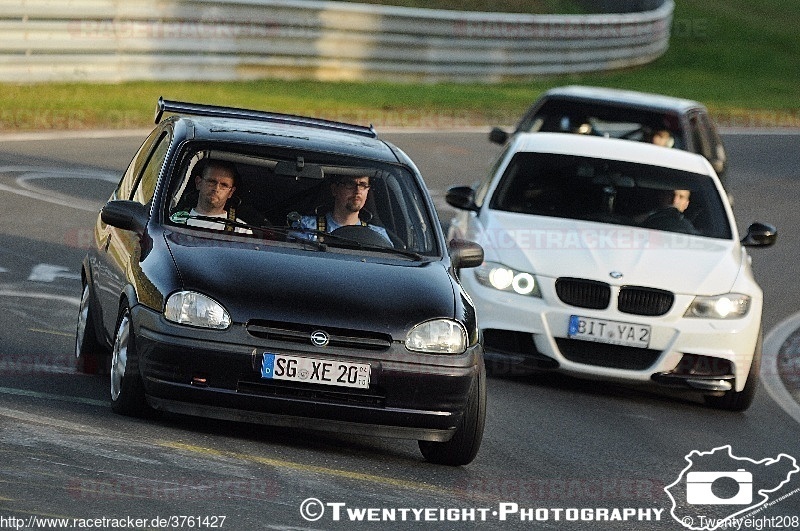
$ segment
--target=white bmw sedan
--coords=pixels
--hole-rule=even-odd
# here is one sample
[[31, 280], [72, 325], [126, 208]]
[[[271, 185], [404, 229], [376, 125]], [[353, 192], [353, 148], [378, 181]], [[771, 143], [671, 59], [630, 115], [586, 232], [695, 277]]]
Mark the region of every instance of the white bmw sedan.
[[740, 411], [750, 406], [757, 386], [761, 352], [762, 291], [753, 277], [747, 247], [772, 246], [777, 236], [775, 227], [755, 222], [740, 239], [729, 201], [710, 163], [699, 155], [649, 144], [591, 136], [532, 133], [517, 135], [501, 155], [488, 177], [474, 187], [460, 186], [449, 189], [446, 202], [459, 210], [450, 225], [450, 238], [465, 238], [482, 244], [486, 261], [476, 269], [461, 271], [460, 279], [475, 303], [485, 343], [487, 363], [496, 367], [554, 369], [585, 378], [677, 386], [702, 392], [709, 406]]

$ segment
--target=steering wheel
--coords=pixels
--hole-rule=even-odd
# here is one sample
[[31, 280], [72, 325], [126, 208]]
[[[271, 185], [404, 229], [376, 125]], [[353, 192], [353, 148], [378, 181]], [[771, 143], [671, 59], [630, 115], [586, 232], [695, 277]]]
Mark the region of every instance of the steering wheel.
[[352, 240], [366, 245], [387, 247], [393, 244], [387, 240], [377, 232], [366, 226], [360, 225], [346, 225], [338, 228], [331, 232], [332, 235]]

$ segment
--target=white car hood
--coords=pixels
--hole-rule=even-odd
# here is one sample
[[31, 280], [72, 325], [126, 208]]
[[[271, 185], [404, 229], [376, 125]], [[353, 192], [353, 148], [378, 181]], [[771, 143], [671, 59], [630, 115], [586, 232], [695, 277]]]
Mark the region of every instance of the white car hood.
[[597, 280], [614, 285], [635, 285], [652, 287], [685, 294], [704, 294], [711, 295], [729, 292], [739, 273], [746, 255], [737, 241], [706, 238], [633, 227], [539, 216], [524, 215], [492, 211], [483, 234], [471, 235], [484, 247], [486, 260], [498, 262], [516, 269], [533, 273], [540, 277], [571, 277]]

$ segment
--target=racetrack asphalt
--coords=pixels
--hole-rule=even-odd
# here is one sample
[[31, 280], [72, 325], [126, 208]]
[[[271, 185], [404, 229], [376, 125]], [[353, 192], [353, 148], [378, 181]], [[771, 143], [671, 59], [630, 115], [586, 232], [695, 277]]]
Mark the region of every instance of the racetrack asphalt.
[[784, 320], [777, 326], [771, 330], [765, 339], [761, 373], [764, 386], [775, 401], [793, 418], [800, 423], [800, 312]]
[[[762, 386], [779, 405], [796, 421], [800, 424], [800, 312], [786, 318], [766, 334], [764, 341], [761, 374]], [[150, 131], [58, 131], [0, 134], [0, 142], [22, 142], [52, 139], [77, 138], [115, 138], [127, 136], [141, 137]], [[730, 128], [722, 128], [721, 133], [726, 134], [747, 133], [751, 134], [756, 131], [749, 129], [741, 131]], [[388, 133], [410, 133], [418, 131], [401, 128], [385, 128]], [[800, 130], [780, 130], [781, 133], [800, 136]], [[463, 132], [484, 132], [486, 128], [475, 127]], [[765, 131], [770, 133], [775, 131]]]

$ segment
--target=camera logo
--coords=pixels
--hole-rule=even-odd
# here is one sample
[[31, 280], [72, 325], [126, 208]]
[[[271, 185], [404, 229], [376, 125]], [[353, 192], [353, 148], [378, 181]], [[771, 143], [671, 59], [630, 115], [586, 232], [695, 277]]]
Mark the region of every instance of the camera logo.
[[[739, 468], [736, 472], [688, 472], [686, 478], [686, 493], [687, 503], [694, 505], [750, 505], [753, 500], [753, 474]], [[729, 491], [735, 491], [734, 495], [727, 495]]]
[[767, 504], [773, 505], [799, 493], [800, 466], [794, 457], [782, 453], [774, 457], [755, 459], [735, 455], [730, 444], [707, 451], [694, 450], [685, 456], [685, 465], [675, 481], [663, 488], [673, 504], [670, 513], [674, 520], [690, 531], [715, 531], [729, 528], [739, 518], [759, 510]]

